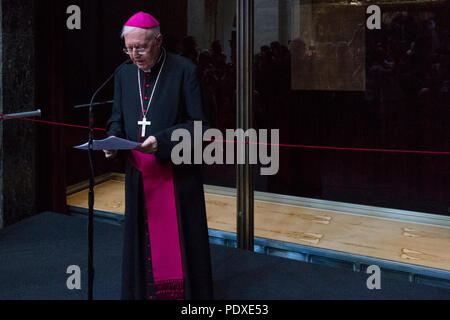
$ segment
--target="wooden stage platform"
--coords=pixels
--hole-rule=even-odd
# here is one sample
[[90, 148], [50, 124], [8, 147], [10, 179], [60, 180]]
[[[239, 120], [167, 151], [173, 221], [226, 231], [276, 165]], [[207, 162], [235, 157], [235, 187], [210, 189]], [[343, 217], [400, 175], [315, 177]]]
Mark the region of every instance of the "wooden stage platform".
[[[382, 217], [371, 214], [357, 214], [350, 210], [344, 211], [340, 208], [334, 209], [330, 208], [324, 209], [260, 200], [255, 197], [255, 237], [265, 239], [354, 255], [367, 257], [439, 270], [450, 273], [450, 227], [446, 225], [437, 225], [413, 222], [398, 219], [398, 214], [393, 219], [388, 215]], [[210, 193], [206, 187], [205, 193], [208, 223], [209, 229], [222, 231], [226, 233], [235, 233], [236, 227], [236, 199], [231, 193], [225, 194]], [[95, 188], [95, 210], [124, 215], [124, 176], [117, 173], [99, 180]], [[67, 200], [69, 206], [84, 208], [88, 208], [86, 183], [69, 188]]]

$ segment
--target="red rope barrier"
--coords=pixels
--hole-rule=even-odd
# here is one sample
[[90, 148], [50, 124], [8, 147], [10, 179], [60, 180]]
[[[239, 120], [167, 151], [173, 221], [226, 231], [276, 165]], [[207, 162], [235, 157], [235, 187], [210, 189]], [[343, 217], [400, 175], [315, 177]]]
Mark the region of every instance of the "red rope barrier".
[[[89, 127], [83, 126], [74, 125], [61, 123], [46, 121], [33, 119], [17, 117], [4, 115], [0, 115], [0, 119], [6, 118], [10, 118], [14, 119], [23, 120], [29, 121], [42, 123], [55, 125], [71, 127], [87, 129], [89, 129]], [[105, 131], [106, 131], [106, 129], [98, 128], [94, 128], [94, 130]]]
[[[450, 152], [432, 151], [405, 150], [385, 149], [354, 148], [335, 147], [323, 146], [296, 145], [288, 144], [278, 144], [260, 143], [244, 142], [240, 142], [225, 140], [203, 140], [206, 141], [215, 142], [237, 143], [252, 144], [272, 146], [299, 148], [316, 149], [334, 150], [355, 151], [378, 152], [404, 153], [423, 154], [446, 155], [450, 155]], [[48, 124], [79, 128], [87, 129], [90, 127], [53, 122], [40, 120], [25, 118], [14, 117], [12, 116], [0, 115], [0, 120], [4, 118], [10, 118], [30, 121]], [[94, 130], [102, 131], [106, 132], [106, 129], [100, 128], [94, 128]]]
[[314, 149], [342, 150], [349, 151], [358, 151], [381, 152], [385, 152], [404, 153], [427, 154], [450, 155], [450, 152], [430, 151], [405, 150], [383, 149], [354, 148], [335, 147], [323, 146], [313, 146], [303, 145], [281, 144], [258, 143], [246, 142], [238, 142], [226, 140], [204, 140], [207, 141], [214, 141], [232, 143], [240, 143], [249, 144], [266, 145], [270, 146], [273, 145], [283, 147], [305, 148]]

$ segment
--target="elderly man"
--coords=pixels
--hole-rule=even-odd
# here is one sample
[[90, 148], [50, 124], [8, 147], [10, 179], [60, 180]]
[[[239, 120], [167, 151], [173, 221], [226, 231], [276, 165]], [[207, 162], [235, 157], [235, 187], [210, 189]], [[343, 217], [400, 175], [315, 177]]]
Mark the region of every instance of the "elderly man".
[[[193, 165], [174, 165], [171, 160], [171, 151], [175, 144], [171, 139], [172, 132], [181, 127], [193, 133], [193, 121], [204, 121], [202, 92], [196, 68], [190, 61], [182, 57], [170, 54], [162, 46], [163, 38], [160, 32], [158, 21], [148, 13], [139, 12], [130, 18], [123, 28], [122, 36], [125, 42], [124, 52], [130, 56], [131, 62], [118, 68], [115, 74], [115, 92], [113, 110], [107, 126], [109, 136], [116, 136], [143, 143], [138, 148], [127, 153], [126, 182], [125, 191], [126, 207], [125, 212], [122, 281], [122, 299], [212, 299], [212, 285], [210, 256], [203, 187], [200, 167]], [[117, 157], [117, 151], [105, 150], [106, 158]]]

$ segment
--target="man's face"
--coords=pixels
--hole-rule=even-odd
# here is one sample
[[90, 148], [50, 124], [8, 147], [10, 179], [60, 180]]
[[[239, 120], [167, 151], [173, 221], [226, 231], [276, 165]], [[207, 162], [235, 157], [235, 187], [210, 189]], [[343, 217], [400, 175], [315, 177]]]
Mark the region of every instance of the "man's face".
[[[153, 31], [148, 29], [137, 29], [125, 35], [125, 47], [131, 50], [130, 59], [142, 70], [147, 70], [153, 67], [156, 63], [160, 53], [162, 42], [162, 37], [160, 34], [155, 37]], [[142, 54], [138, 53], [139, 49], [145, 49], [145, 53]]]

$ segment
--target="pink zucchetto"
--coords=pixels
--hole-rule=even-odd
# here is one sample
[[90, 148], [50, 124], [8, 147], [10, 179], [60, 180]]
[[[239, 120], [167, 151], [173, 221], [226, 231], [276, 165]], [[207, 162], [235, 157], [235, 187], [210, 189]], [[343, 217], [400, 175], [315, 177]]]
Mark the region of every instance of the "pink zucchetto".
[[158, 26], [159, 26], [159, 22], [151, 15], [147, 13], [140, 11], [131, 17], [125, 24], [125, 26], [135, 27], [142, 28], [152, 28]]

